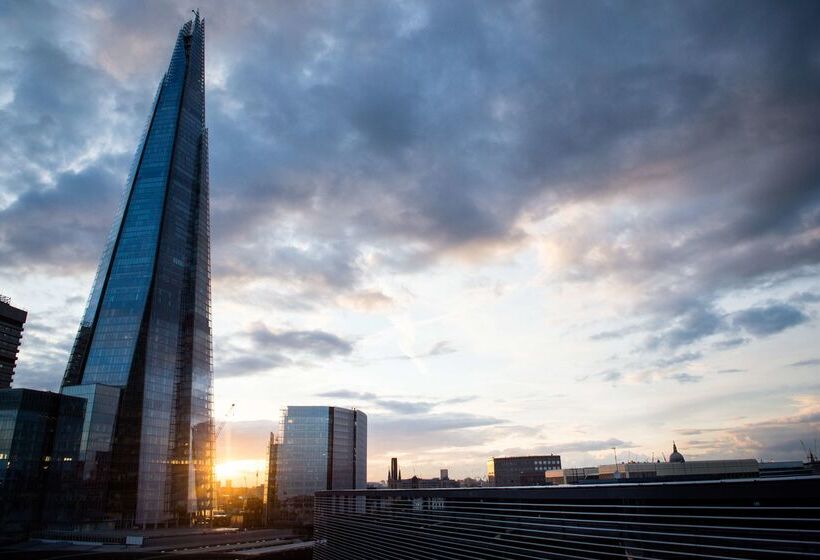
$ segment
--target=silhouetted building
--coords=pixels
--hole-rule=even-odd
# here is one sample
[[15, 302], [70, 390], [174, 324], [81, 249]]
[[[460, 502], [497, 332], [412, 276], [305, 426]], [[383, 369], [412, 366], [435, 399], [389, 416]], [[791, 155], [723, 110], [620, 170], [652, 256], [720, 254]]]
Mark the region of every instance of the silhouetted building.
[[[102, 384], [82, 384], [62, 388], [62, 395], [83, 399], [85, 411], [75, 459], [68, 465], [59, 465], [52, 473], [52, 489], [47, 496], [44, 520], [48, 526], [74, 526], [95, 525], [108, 517], [108, 486], [99, 483], [106, 480], [112, 467], [112, 452], [116, 420], [122, 392], [121, 388]], [[56, 445], [65, 445], [61, 438], [56, 438]]]
[[820, 489], [820, 476], [719, 481], [690, 481], [671, 483], [623, 483], [530, 487], [325, 491], [316, 493], [314, 558], [318, 560], [444, 559], [461, 558], [493, 560], [504, 558], [651, 559], [666, 560], [701, 557], [764, 560], [779, 558], [814, 557], [820, 555], [820, 509], [816, 508]]
[[[212, 509], [213, 452], [208, 151], [204, 89], [204, 22], [197, 13], [179, 32], [168, 69], [161, 80], [99, 267], [63, 380], [62, 392], [89, 399], [82, 482], [75, 501], [90, 507], [72, 512], [53, 512], [52, 518], [65, 520], [75, 515], [74, 523], [119, 527], [153, 527], [183, 525], [210, 517]], [[93, 495], [84, 503], [79, 496], [86, 493]]]
[[268, 516], [273, 522], [286, 521], [309, 524], [312, 520], [313, 494], [319, 490], [342, 489], [366, 489], [367, 447], [367, 417], [362, 411], [336, 407], [308, 406], [288, 406], [283, 409], [280, 420], [278, 437], [271, 443], [269, 473], [274, 473], [273, 477], [269, 474], [269, 488], [267, 493], [269, 502]]
[[222, 486], [217, 482], [215, 486], [215, 492], [217, 508], [214, 513], [214, 526], [229, 526], [247, 529], [258, 528], [265, 526], [264, 509], [264, 494], [265, 488], [264, 484], [248, 487], [239, 487], [229, 484]]
[[276, 434], [272, 433], [270, 435], [268, 449], [268, 460], [267, 477], [265, 491], [265, 504], [266, 520], [269, 525], [274, 523], [278, 513], [277, 482], [277, 458], [279, 446]]
[[27, 317], [27, 311], [11, 306], [9, 298], [0, 295], [0, 389], [10, 388], [12, 381], [23, 330]]
[[448, 469], [440, 469], [440, 478], [424, 479], [415, 475], [407, 479], [402, 479], [401, 472], [398, 467], [398, 462], [397, 458], [391, 458], [391, 466], [388, 475], [388, 488], [394, 489], [409, 488], [454, 488], [459, 487], [459, 482], [449, 480]]
[[[39, 527], [47, 488], [52, 484], [51, 474], [60, 469], [72, 469], [77, 458], [85, 404], [85, 400], [56, 393], [26, 389], [1, 389], [0, 394], [0, 534], [22, 533]], [[62, 443], [55, 447], [56, 439]]]
[[672, 452], [669, 457], [669, 463], [684, 463], [685, 461], [684, 457], [678, 450], [675, 442], [673, 440], [673, 448]]
[[391, 458], [391, 462], [390, 469], [388, 473], [387, 483], [388, 487], [394, 489], [399, 487], [399, 483], [401, 480], [401, 474], [398, 468], [398, 458]]
[[544, 475], [547, 470], [561, 469], [561, 459], [559, 455], [542, 455], [538, 456], [528, 456], [493, 458], [488, 460], [488, 483], [492, 486], [520, 486], [541, 485], [545, 484]]

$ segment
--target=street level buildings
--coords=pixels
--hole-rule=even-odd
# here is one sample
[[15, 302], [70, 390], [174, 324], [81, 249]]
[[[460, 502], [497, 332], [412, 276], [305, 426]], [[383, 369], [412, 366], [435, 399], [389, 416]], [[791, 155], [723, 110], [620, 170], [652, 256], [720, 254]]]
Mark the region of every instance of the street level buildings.
[[46, 513], [53, 523], [92, 526], [147, 528], [189, 524], [210, 517], [212, 507], [213, 451], [208, 148], [208, 135], [205, 127], [204, 22], [197, 14], [179, 30], [168, 69], [159, 85], [101, 260], [62, 382], [61, 393], [86, 399], [80, 460], [77, 465], [78, 485], [64, 485], [61, 502]]
[[437, 478], [425, 479], [414, 475], [410, 478], [402, 479], [401, 472], [398, 467], [398, 458], [391, 458], [390, 470], [388, 472], [387, 487], [392, 489], [423, 488], [456, 488], [460, 486], [458, 481], [449, 479], [449, 469], [440, 469], [440, 476]]
[[633, 462], [602, 465], [595, 467], [572, 468], [551, 470], [545, 473], [545, 481], [549, 484], [570, 484], [594, 481], [639, 480], [665, 480], [684, 479], [691, 480], [717, 478], [723, 479], [736, 478], [754, 478], [760, 475], [759, 462], [754, 459], [735, 459], [731, 460], [719, 460], [676, 462]]
[[27, 312], [12, 306], [9, 298], [0, 295], [0, 389], [10, 388], [12, 381], [23, 330], [27, 317]]
[[313, 406], [288, 406], [283, 409], [280, 419], [278, 435], [271, 440], [269, 455], [267, 502], [268, 520], [273, 523], [284, 521], [310, 524], [312, 519], [314, 493], [321, 490], [350, 489], [366, 489], [367, 447], [367, 415], [360, 410], [335, 407]]
[[48, 491], [52, 489], [59, 470], [73, 465], [77, 455], [85, 407], [83, 399], [57, 393], [27, 389], [1, 389], [0, 394], [0, 534], [6, 535], [23, 534], [40, 527], [42, 512]]
[[784, 476], [809, 476], [815, 474], [817, 462], [812, 454], [808, 457], [807, 462], [791, 461], [772, 463], [761, 463], [754, 459], [703, 460], [686, 461], [674, 443], [668, 462], [629, 462], [588, 467], [557, 469], [545, 472], [545, 480], [547, 484], [584, 484], [601, 482], [634, 481], [655, 481], [660, 482], [669, 481], [750, 478]]
[[498, 487], [507, 486], [520, 486], [541, 485], [545, 484], [544, 474], [547, 470], [561, 469], [561, 455], [539, 455], [537, 456], [526, 456], [493, 458], [489, 459], [487, 465], [489, 485]]

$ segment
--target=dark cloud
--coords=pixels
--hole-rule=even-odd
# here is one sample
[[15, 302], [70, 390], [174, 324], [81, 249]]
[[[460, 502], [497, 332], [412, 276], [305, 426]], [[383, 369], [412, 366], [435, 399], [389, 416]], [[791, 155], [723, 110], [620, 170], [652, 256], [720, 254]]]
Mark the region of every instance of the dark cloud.
[[750, 339], [742, 337], [737, 337], [733, 338], [730, 338], [719, 341], [712, 344], [712, 348], [719, 350], [725, 350], [739, 347], [744, 345], [750, 342]]
[[33, 188], [19, 195], [13, 203], [0, 211], [0, 262], [17, 264], [19, 268], [28, 269], [35, 267], [56, 270], [92, 270], [102, 250], [108, 230], [111, 224], [116, 204], [117, 179], [105, 167], [89, 167], [80, 172], [68, 172], [57, 175], [54, 186], [47, 188]]
[[560, 453], [573, 452], [587, 452], [605, 450], [611, 449], [612, 447], [621, 448], [629, 448], [636, 447], [636, 444], [615, 438], [611, 438], [606, 440], [594, 440], [574, 441], [555, 445], [556, 452]]
[[441, 340], [432, 345], [429, 350], [420, 354], [410, 355], [404, 355], [389, 356], [381, 359], [388, 360], [412, 360], [424, 358], [441, 356], [451, 354], [457, 352], [457, 350], [448, 340]]
[[654, 365], [659, 368], [666, 368], [671, 366], [698, 360], [703, 357], [701, 352], [686, 352], [681, 354], [672, 356], [668, 358], [664, 358], [656, 361]]
[[453, 398], [444, 400], [414, 400], [398, 399], [391, 397], [383, 397], [370, 392], [360, 392], [342, 389], [320, 393], [316, 396], [323, 397], [349, 399], [355, 403], [367, 403], [376, 405], [394, 414], [409, 415], [424, 414], [429, 412], [433, 409], [438, 406], [449, 404], [457, 404], [471, 401], [476, 398], [471, 396]]
[[[435, 433], [458, 431], [464, 429], [492, 426], [505, 423], [505, 421], [496, 418], [465, 413], [434, 413], [417, 417], [413, 421], [414, 431], [418, 434], [426, 434], [425, 441], [429, 442], [431, 437], [435, 437]], [[395, 417], [378, 417], [378, 421], [371, 422], [374, 434], [390, 434], [407, 433], [406, 419]]]
[[60, 305], [58, 309], [38, 307], [36, 302], [30, 302], [35, 305], [29, 308], [28, 318], [24, 328], [20, 349], [13, 379], [13, 387], [58, 391], [65, 369], [69, 353], [74, 341], [75, 318], [69, 310]]
[[811, 358], [813, 359], [808, 359], [795, 362], [789, 364], [790, 367], [807, 367], [820, 366], [820, 358]]
[[580, 381], [585, 381], [591, 379], [597, 379], [606, 382], [616, 383], [623, 378], [623, 373], [619, 371], [615, 370], [606, 370], [590, 375], [584, 376], [578, 379]]
[[[677, 277], [676, 266], [689, 263], [688, 284], [694, 293], [709, 285], [709, 292], [817, 262], [817, 244], [783, 245], [811, 225], [817, 206], [812, 128], [786, 115], [817, 113], [816, 80], [799, 81], [801, 63], [810, 69], [812, 56], [793, 58], [798, 41], [807, 52], [817, 51], [816, 40], [778, 28], [807, 30], [804, 23], [817, 15], [781, 9], [773, 29], [756, 18], [769, 9], [762, 4], [735, 17], [756, 33], [736, 32], [728, 40], [691, 15], [707, 7], [678, 8], [635, 5], [630, 10], [532, 9], [521, 6], [469, 8], [418, 4], [418, 26], [399, 27], [401, 7], [388, 5], [366, 11], [367, 16], [337, 25], [340, 12], [330, 8], [321, 19], [310, 11], [288, 11], [288, 24], [302, 35], [261, 33], [253, 54], [265, 53], [278, 72], [262, 73], [253, 61], [237, 60], [216, 100], [215, 124], [230, 140], [232, 157], [219, 170], [236, 189], [215, 201], [215, 230], [246, 232], [258, 220], [282, 215], [311, 233], [311, 252], [318, 254], [340, 233], [350, 245], [336, 255], [350, 264], [358, 262], [360, 244], [391, 248], [376, 262], [388, 267], [424, 265], [445, 254], [520, 240], [517, 221], [546, 202], [548, 209], [591, 196], [605, 196], [635, 183], [664, 208], [656, 221], [636, 221], [634, 233], [669, 233], [635, 240], [630, 255], [612, 254], [616, 273], [628, 268], [650, 280], [661, 272]], [[709, 306], [700, 311], [670, 315], [680, 323], [657, 344], [679, 347], [710, 333]], [[365, 273], [365, 268], [338, 269], [333, 260], [317, 259], [331, 277], [348, 281]], [[251, 128], [221, 109], [230, 96], [239, 95]], [[595, 277], [613, 271], [581, 262], [577, 272]], [[772, 151], [767, 130], [789, 141]], [[660, 187], [674, 178], [681, 190]], [[727, 184], [724, 178], [730, 168], [738, 177]], [[609, 52], [605, 65], [595, 54]], [[653, 304], [664, 295], [652, 289]], [[762, 179], [747, 180], [746, 169]], [[751, 97], [752, 83], [762, 95]], [[640, 181], [616, 180], [638, 176]]]
[[219, 360], [215, 363], [215, 376], [219, 378], [247, 376], [271, 370], [288, 366], [292, 364], [292, 360], [282, 355], [274, 352], [264, 355], [239, 355]]
[[[741, 288], [766, 288], [794, 278], [814, 279], [820, 269], [820, 137], [820, 10], [816, 4], [753, 1], [718, 8], [711, 2], [610, 4], [425, 2], [406, 3], [248, 3], [238, 7], [208, 0], [200, 7], [208, 20], [208, 120], [210, 131], [215, 294], [295, 310], [328, 309], [374, 291], [370, 282], [382, 275], [419, 270], [447, 258], [477, 259], [533, 240], [526, 225], [580, 206], [592, 208], [551, 231], [544, 241], [560, 245], [564, 259], [550, 271], [557, 282], [607, 281], [632, 287], [638, 299], [628, 311], [640, 326], [594, 334], [596, 341], [640, 333], [648, 363], [702, 343], [709, 337], [726, 337], [714, 349], [731, 348], [740, 328], [755, 337], [767, 336], [810, 320], [802, 306], [814, 301], [814, 291], [785, 303], [772, 303], [727, 315], [719, 300]], [[172, 2], [73, 5], [11, 2], [0, 17], [0, 267], [11, 276], [40, 266], [49, 273], [91, 276], [155, 86], [187, 8]], [[242, 358], [223, 340], [219, 375], [267, 369], [351, 354], [353, 343], [324, 331], [264, 331], [247, 340], [259, 352]], [[622, 373], [612, 370], [598, 375], [614, 383]]]
[[215, 365], [215, 373], [217, 377], [232, 377], [249, 375], [284, 367], [313, 367], [316, 361], [328, 360], [351, 354], [353, 350], [353, 343], [331, 333], [319, 330], [301, 331], [273, 331], [261, 323], [254, 323], [247, 331], [235, 334], [235, 338], [245, 340], [251, 348], [234, 344], [225, 344], [217, 354], [218, 359]]
[[756, 336], [766, 336], [775, 334], [808, 321], [809, 317], [799, 309], [789, 304], [779, 303], [773, 303], [768, 305], [750, 308], [733, 314], [732, 323], [737, 326]]
[[799, 460], [805, 458], [806, 450], [814, 446], [815, 439], [820, 428], [820, 408], [816, 396], [798, 396], [794, 398], [798, 408], [795, 414], [771, 418], [758, 422], [753, 422], [720, 429], [688, 429], [680, 431], [689, 435], [709, 435], [709, 439], [705, 439], [700, 443], [706, 458], [720, 458], [730, 456], [744, 456], [757, 458], [761, 460]]
[[634, 333], [643, 331], [646, 327], [639, 325], [633, 325], [633, 326], [621, 328], [620, 329], [604, 331], [596, 333], [590, 336], [590, 340], [606, 340], [619, 339]]
[[694, 307], [689, 310], [680, 312], [675, 319], [672, 326], [659, 334], [651, 336], [646, 343], [647, 348], [652, 350], [663, 349], [674, 349], [691, 344], [703, 338], [719, 332], [726, 327], [723, 316], [708, 307]]
[[698, 375], [694, 375], [684, 372], [677, 373], [667, 376], [667, 378], [678, 382], [682, 384], [696, 383], [702, 381], [703, 377]]
[[261, 324], [255, 324], [249, 334], [256, 347], [276, 351], [291, 351], [310, 354], [321, 357], [327, 357], [337, 355], [349, 355], [353, 349], [352, 343], [328, 332], [316, 330], [310, 331], [292, 331], [274, 332]]
[[[412, 417], [412, 428], [408, 430], [408, 416], [386, 416], [379, 414], [368, 414], [368, 453], [371, 463], [377, 458], [382, 457], [386, 468], [388, 464], [388, 458], [392, 456], [411, 458], [411, 464], [416, 461], [424, 461], [433, 465], [442, 465], [469, 464], [471, 468], [480, 465], [479, 472], [485, 472], [486, 451], [488, 443], [513, 436], [531, 435], [539, 431], [529, 426], [517, 426], [495, 417], [464, 413], [434, 412]], [[405, 473], [410, 472], [406, 461], [401, 459]], [[453, 448], [458, 448], [458, 452], [454, 454]], [[470, 449], [477, 447], [481, 450]]]
[[798, 303], [815, 303], [820, 302], [820, 294], [812, 292], [801, 292], [790, 296], [790, 301]]

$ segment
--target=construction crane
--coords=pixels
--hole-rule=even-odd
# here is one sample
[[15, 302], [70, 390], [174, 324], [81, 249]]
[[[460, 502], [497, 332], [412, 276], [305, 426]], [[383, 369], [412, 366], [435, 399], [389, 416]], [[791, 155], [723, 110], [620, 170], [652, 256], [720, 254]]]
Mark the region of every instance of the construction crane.
[[233, 415], [235, 408], [235, 403], [232, 403], [230, 407], [223, 420], [218, 424], [214, 437], [214, 442], [218, 439], [229, 419]]

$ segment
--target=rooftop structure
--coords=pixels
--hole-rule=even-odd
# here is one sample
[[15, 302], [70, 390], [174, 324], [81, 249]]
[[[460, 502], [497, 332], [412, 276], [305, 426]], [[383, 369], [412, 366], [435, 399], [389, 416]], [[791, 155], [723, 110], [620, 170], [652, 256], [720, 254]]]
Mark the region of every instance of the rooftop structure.
[[314, 559], [321, 560], [363, 559], [439, 559], [464, 558], [491, 560], [502, 558], [575, 558], [579, 559], [642, 558], [666, 559], [700, 557], [756, 560], [820, 556], [820, 515], [815, 498], [820, 494], [820, 476], [738, 480], [689, 481], [666, 483], [626, 483], [536, 487], [337, 491], [318, 492], [316, 498]]

